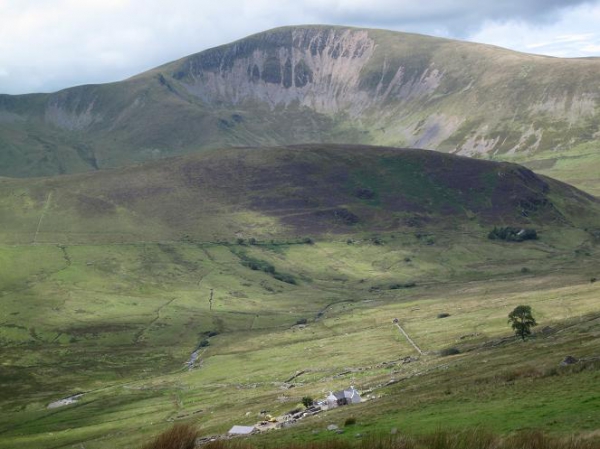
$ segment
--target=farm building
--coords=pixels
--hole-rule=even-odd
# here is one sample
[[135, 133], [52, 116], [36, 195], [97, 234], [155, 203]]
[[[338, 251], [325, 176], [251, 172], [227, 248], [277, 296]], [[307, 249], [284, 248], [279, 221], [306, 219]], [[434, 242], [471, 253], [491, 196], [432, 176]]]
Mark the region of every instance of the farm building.
[[356, 389], [352, 386], [348, 389], [335, 392], [330, 392], [326, 399], [327, 401], [328, 408], [332, 408], [344, 405], [360, 403], [361, 399], [360, 395]]

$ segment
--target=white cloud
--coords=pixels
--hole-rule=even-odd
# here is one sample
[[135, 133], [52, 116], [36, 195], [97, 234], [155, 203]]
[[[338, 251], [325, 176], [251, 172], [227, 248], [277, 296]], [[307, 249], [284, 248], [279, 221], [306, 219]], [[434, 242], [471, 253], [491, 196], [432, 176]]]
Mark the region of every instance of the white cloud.
[[590, 40], [595, 38], [595, 33], [588, 33], [586, 34], [572, 34], [570, 35], [556, 36], [555, 40], [538, 43], [534, 43], [525, 45], [526, 48], [530, 49], [534, 49], [547, 47], [553, 45], [569, 43], [576, 42], [582, 42]]
[[[478, 0], [431, 0], [425, 1], [403, 0], [267, 0], [112, 0], [0, 0], [0, 65], [7, 73], [0, 78], [0, 93], [21, 93], [41, 90], [49, 91], [77, 84], [116, 81], [172, 60], [264, 30], [278, 26], [308, 23], [325, 23], [384, 28], [450, 37], [459, 37], [527, 51], [589, 55], [600, 42], [597, 38], [596, 29], [600, 19], [598, 7], [576, 6], [589, 3], [584, 0], [507, 0], [500, 2], [482, 2]], [[585, 34], [581, 39], [564, 40], [565, 35]], [[584, 28], [574, 20], [583, 18]]]
[[543, 25], [527, 23], [523, 21], [510, 21], [503, 23], [487, 23], [480, 31], [469, 36], [470, 40], [492, 43], [496, 45], [521, 51], [560, 57], [575, 57], [590, 56], [594, 54], [600, 55], [600, 32], [597, 27], [600, 22], [600, 5], [580, 5], [582, 6], [568, 10], [555, 22]]
[[589, 54], [600, 55], [600, 43], [598, 44], [589, 44], [584, 46], [580, 48], [580, 52]]

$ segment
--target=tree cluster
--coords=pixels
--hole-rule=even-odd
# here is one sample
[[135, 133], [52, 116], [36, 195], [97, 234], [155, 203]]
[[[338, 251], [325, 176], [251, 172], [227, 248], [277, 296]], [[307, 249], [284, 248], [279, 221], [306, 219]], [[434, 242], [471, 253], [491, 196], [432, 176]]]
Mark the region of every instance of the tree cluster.
[[537, 231], [531, 228], [505, 227], [494, 227], [494, 229], [488, 234], [488, 238], [492, 240], [500, 240], [517, 242], [521, 242], [527, 240], [535, 240], [538, 238]]

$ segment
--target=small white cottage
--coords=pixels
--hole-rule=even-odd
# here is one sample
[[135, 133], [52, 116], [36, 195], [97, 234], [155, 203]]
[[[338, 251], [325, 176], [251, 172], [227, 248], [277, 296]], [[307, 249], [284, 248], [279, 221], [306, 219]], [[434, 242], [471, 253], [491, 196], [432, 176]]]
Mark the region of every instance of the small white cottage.
[[330, 392], [326, 399], [327, 401], [328, 408], [332, 408], [345, 405], [360, 403], [361, 399], [360, 395], [356, 389], [352, 385], [350, 388], [345, 390], [334, 392]]

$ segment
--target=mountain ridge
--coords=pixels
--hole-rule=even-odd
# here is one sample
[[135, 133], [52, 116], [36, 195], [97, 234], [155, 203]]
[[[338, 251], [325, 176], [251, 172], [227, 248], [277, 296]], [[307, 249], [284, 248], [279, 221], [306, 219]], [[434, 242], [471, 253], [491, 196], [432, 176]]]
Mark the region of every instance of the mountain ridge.
[[563, 59], [520, 53], [488, 45], [382, 30], [313, 25], [277, 28], [179, 59], [119, 82], [75, 87], [50, 94], [0, 97], [0, 175], [23, 176], [51, 175], [113, 167], [210, 148], [305, 143], [349, 143], [420, 147], [475, 157], [503, 159], [521, 158], [524, 163], [544, 152], [568, 152], [579, 145], [593, 143], [600, 132], [598, 72], [600, 61], [593, 59]]

